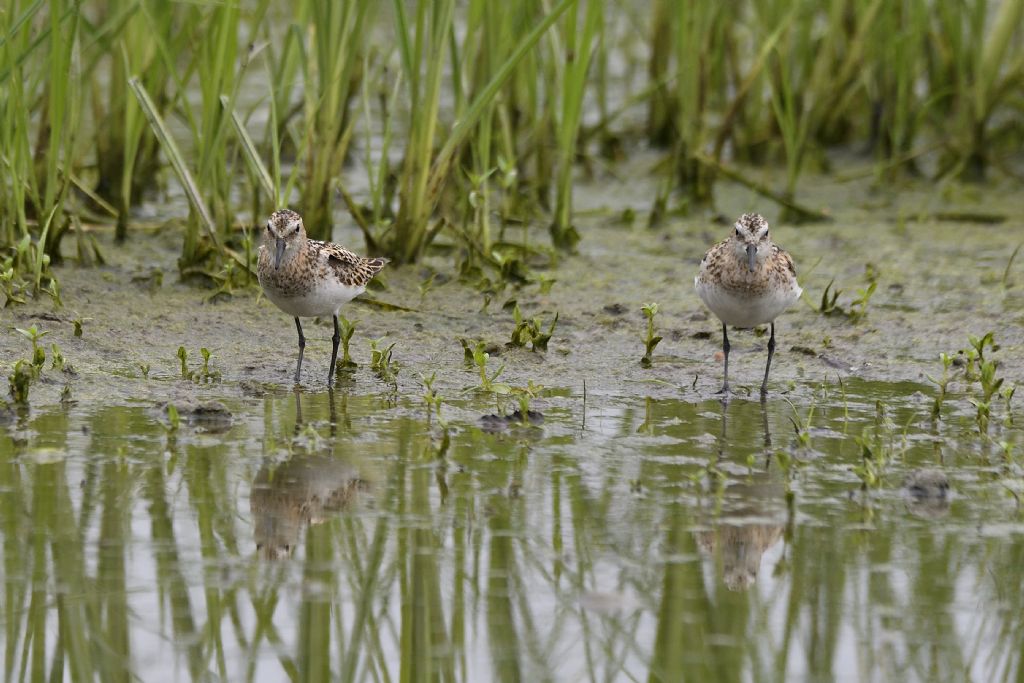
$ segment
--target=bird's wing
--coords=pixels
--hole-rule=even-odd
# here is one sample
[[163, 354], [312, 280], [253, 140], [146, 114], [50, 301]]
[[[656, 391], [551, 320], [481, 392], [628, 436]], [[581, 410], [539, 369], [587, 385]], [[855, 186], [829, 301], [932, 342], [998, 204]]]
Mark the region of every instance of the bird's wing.
[[319, 242], [317, 246], [321, 254], [321, 258], [325, 258], [328, 265], [341, 282], [347, 285], [364, 287], [389, 261], [385, 258], [363, 258], [343, 247], [332, 243]]
[[779, 259], [788, 270], [793, 277], [796, 277], [795, 267], [791, 256], [786, 251], [781, 249], [776, 245], [774, 245], [775, 256]]

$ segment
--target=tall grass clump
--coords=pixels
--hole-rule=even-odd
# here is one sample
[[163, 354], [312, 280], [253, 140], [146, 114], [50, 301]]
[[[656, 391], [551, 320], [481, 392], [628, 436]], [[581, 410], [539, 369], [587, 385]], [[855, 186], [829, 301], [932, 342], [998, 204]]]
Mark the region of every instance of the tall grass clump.
[[394, 231], [395, 238], [387, 249], [400, 261], [407, 262], [416, 260], [427, 242], [432, 228], [430, 224], [436, 199], [428, 192], [436, 136], [438, 132], [443, 74], [453, 26], [454, 0], [430, 0], [417, 3], [411, 25], [403, 0], [394, 0], [399, 49], [410, 113], [405, 155], [399, 177], [399, 208]]
[[800, 195], [801, 178], [808, 172], [830, 172], [836, 149], [871, 154], [877, 183], [917, 173], [935, 179], [982, 180], [997, 171], [1017, 182], [1013, 164], [1024, 134], [1024, 0], [929, 0], [672, 2], [656, 0], [646, 7], [586, 0], [416, 0], [272, 3], [171, 3], [154, 0], [0, 0], [0, 284], [7, 303], [58, 290], [49, 265], [61, 261], [64, 237], [76, 234], [81, 262], [101, 260], [96, 237], [110, 223], [118, 240], [128, 239], [139, 206], [167, 189], [160, 213], [181, 215], [180, 229], [182, 275], [226, 289], [252, 266], [255, 236], [249, 229], [274, 207], [299, 207], [313, 236], [327, 240], [343, 207], [361, 229], [368, 250], [405, 263], [418, 261], [440, 235], [466, 275], [491, 266], [505, 278], [520, 278], [525, 257], [553, 253], [544, 245], [531, 245], [532, 226], [546, 225], [553, 247], [572, 247], [582, 236], [573, 211], [573, 187], [582, 170], [593, 173], [596, 134], [606, 161], [648, 143], [664, 152], [649, 175], [656, 188], [650, 223], [657, 225], [668, 212], [713, 207], [715, 183], [722, 178], [744, 185], [783, 208], [783, 220], [797, 221], [827, 217]]
[[[91, 57], [96, 67], [89, 70], [87, 86], [91, 95], [89, 107], [96, 125], [91, 132], [96, 161], [94, 193], [116, 212], [116, 238], [127, 239], [132, 206], [139, 201], [144, 191], [155, 186], [160, 168], [159, 147], [129, 86], [129, 79], [137, 73], [146, 90], [152, 94], [161, 110], [166, 107], [172, 73], [157, 47], [169, 41], [180, 16], [181, 9], [173, 3], [142, 3], [131, 0], [111, 0], [105, 5], [100, 25], [86, 24], [89, 39], [95, 48]], [[164, 34], [160, 41], [153, 41], [152, 33], [158, 31]]]
[[378, 3], [373, 0], [357, 0], [343, 3], [311, 1], [300, 3], [300, 15], [307, 27], [307, 43], [302, 52], [306, 57], [302, 62], [302, 75], [304, 84], [303, 121], [306, 174], [302, 197], [304, 222], [313, 237], [324, 239], [331, 237], [334, 184], [341, 172], [353, 131], [355, 118], [350, 112], [350, 104], [359, 91], [366, 33]]
[[602, 25], [603, 3], [599, 0], [586, 0], [581, 26], [577, 1], [560, 23], [560, 31], [552, 34], [552, 41], [557, 41], [555, 51], [562, 53], [565, 63], [558, 79], [559, 115], [556, 130], [557, 168], [555, 214], [551, 227], [551, 236], [556, 247], [573, 248], [579, 240], [579, 234], [572, 224], [572, 200], [573, 162], [575, 158], [579, 131], [583, 113], [585, 91], [592, 57]]
[[694, 204], [707, 204], [711, 201], [712, 183], [708, 169], [697, 160], [697, 153], [706, 147], [710, 133], [708, 115], [711, 108], [715, 84], [724, 82], [723, 55], [713, 49], [713, 44], [720, 41], [728, 17], [727, 4], [696, 2], [668, 12], [671, 29], [671, 43], [674, 47], [676, 65], [673, 114], [672, 170], [687, 199]]
[[70, 223], [64, 207], [71, 179], [80, 112], [77, 74], [80, 67], [76, 46], [79, 23], [73, 2], [51, 2], [46, 13], [44, 3], [9, 3], [0, 13], [0, 178], [0, 234], [3, 250], [0, 256], [0, 277], [8, 305], [56, 286], [49, 269], [50, 262], [60, 258], [59, 245]]
[[[462, 197], [452, 208], [455, 223], [467, 244], [466, 257], [461, 265], [464, 274], [490, 258], [495, 241], [503, 238], [506, 225], [519, 203], [520, 134], [533, 118], [533, 107], [523, 107], [522, 75], [536, 69], [535, 52], [526, 56], [500, 91], [485, 105], [475, 128], [469, 136], [462, 156], [465, 176], [460, 184]], [[505, 63], [538, 17], [539, 6], [534, 3], [494, 3], [487, 0], [473, 0], [467, 8], [465, 34], [460, 43], [453, 42], [452, 58], [457, 77], [453, 79], [454, 115], [458, 120], [470, 102], [488, 85]], [[501, 219], [496, 235], [492, 219], [496, 211]]]
[[408, 83], [409, 128], [402, 165], [398, 173], [399, 207], [394, 224], [379, 241], [385, 252], [400, 262], [411, 262], [418, 259], [443, 226], [442, 222], [432, 220], [443, 190], [458, 170], [455, 162], [482, 117], [489, 111], [494, 99], [521, 62], [558, 18], [574, 5], [575, 0], [561, 0], [518, 40], [515, 47], [486, 84], [467, 102], [436, 153], [432, 150], [440, 127], [440, 96], [442, 68], [452, 33], [453, 9], [451, 0], [435, 0], [418, 4], [414, 24], [410, 23], [402, 2], [395, 0], [396, 20], [404, 81]]
[[[1008, 0], [996, 4], [976, 0], [963, 3], [935, 3], [927, 55], [931, 95], [937, 100], [933, 120], [935, 127], [946, 130], [947, 135], [939, 137], [945, 152], [941, 173], [950, 173], [969, 180], [983, 180], [1001, 141], [1011, 134], [1020, 134], [1012, 120], [1000, 119], [997, 114], [1014, 106], [1020, 115], [1019, 93], [1024, 83], [1024, 46], [1020, 37], [1024, 29], [1024, 0]], [[955, 122], [952, 126], [947, 125], [950, 118]]]

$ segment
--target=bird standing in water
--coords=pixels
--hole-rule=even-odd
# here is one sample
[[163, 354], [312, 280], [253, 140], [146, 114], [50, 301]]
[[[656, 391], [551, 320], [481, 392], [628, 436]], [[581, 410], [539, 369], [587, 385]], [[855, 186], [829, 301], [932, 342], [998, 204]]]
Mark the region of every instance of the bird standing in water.
[[766, 367], [761, 388], [762, 399], [766, 397], [768, 377], [775, 348], [775, 319], [800, 298], [801, 293], [791, 256], [772, 242], [767, 221], [759, 214], [750, 213], [742, 215], [734, 225], [730, 236], [709, 249], [702, 260], [699, 273], [695, 279], [695, 287], [699, 296], [706, 306], [722, 323], [724, 364], [724, 382], [720, 394], [729, 395], [728, 363], [730, 347], [726, 326], [750, 328], [767, 323], [771, 325]]
[[342, 306], [364, 292], [369, 281], [388, 263], [388, 259], [361, 257], [339, 245], [308, 238], [300, 214], [286, 209], [275, 211], [270, 217], [264, 230], [259, 253], [257, 275], [266, 297], [286, 313], [294, 317], [299, 339], [299, 351], [294, 380], [299, 384], [305, 344], [300, 318], [332, 315], [334, 324], [333, 345], [327, 384], [333, 380], [340, 339], [338, 314]]

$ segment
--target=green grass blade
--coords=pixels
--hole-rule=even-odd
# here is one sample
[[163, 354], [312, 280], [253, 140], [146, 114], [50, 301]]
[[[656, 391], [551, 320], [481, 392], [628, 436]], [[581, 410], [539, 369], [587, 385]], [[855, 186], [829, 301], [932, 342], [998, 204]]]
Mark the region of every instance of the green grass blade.
[[269, 171], [263, 162], [252, 139], [236, 111], [230, 108], [230, 101], [226, 95], [221, 95], [220, 100], [225, 110], [229, 112], [233, 124], [242, 146], [246, 159], [267, 195], [277, 202], [278, 198], [273, 179]]

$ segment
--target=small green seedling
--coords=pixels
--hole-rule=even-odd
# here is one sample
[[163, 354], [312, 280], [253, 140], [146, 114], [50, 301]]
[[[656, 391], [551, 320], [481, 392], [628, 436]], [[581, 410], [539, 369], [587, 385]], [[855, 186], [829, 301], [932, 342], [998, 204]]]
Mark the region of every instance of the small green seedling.
[[[474, 367], [475, 363], [475, 347], [470, 344], [469, 340], [460, 337], [460, 343], [463, 349], [464, 355], [464, 362], [467, 367]], [[482, 344], [482, 342], [477, 342], [477, 344]]]
[[395, 345], [395, 341], [386, 347], [378, 346], [383, 342], [384, 338], [376, 340], [371, 340], [371, 367], [380, 379], [387, 382], [394, 382], [399, 369], [397, 363], [392, 362], [392, 352]]
[[139, 363], [138, 366], [139, 367], [144, 379], [148, 379], [150, 370], [150, 364], [146, 363]]
[[857, 289], [857, 297], [851, 303], [851, 308], [847, 314], [851, 322], [858, 322], [867, 317], [868, 304], [870, 299], [876, 291], [877, 286], [877, 282], [873, 281], [865, 288], [861, 288]]
[[16, 277], [15, 271], [12, 265], [14, 259], [9, 257], [3, 261], [3, 265], [0, 269], [0, 291], [2, 291], [5, 297], [5, 306], [15, 303], [23, 304], [27, 301], [23, 295], [25, 287]]
[[28, 404], [31, 383], [37, 375], [37, 370], [36, 366], [21, 359], [16, 362], [8, 378], [10, 394], [15, 403], [22, 405]]
[[968, 335], [968, 340], [970, 345], [977, 355], [977, 358], [981, 361], [985, 361], [985, 352], [986, 348], [994, 352], [999, 350], [999, 346], [994, 342], [994, 332], [991, 331], [979, 338], [973, 335]]
[[647, 325], [646, 338], [644, 339], [645, 347], [645, 352], [641, 360], [641, 365], [646, 368], [651, 366], [653, 352], [662, 339], [662, 337], [655, 334], [655, 329], [654, 320], [659, 308], [657, 303], [647, 303], [642, 305], [642, 311], [647, 321]]
[[512, 393], [517, 397], [520, 419], [523, 424], [528, 423], [530, 410], [531, 400], [539, 395], [544, 389], [543, 385], [536, 384], [531, 380], [529, 380], [526, 387], [512, 387]]
[[831, 289], [834, 283], [834, 278], [828, 284], [823, 292], [819, 308], [819, 312], [824, 315], [829, 316], [837, 313], [841, 314], [845, 312], [841, 307], [837, 305], [837, 300], [841, 290], [837, 289], [833, 290]]
[[45, 361], [45, 350], [38, 340], [48, 334], [48, 331], [41, 331], [37, 329], [36, 325], [33, 325], [27, 329], [16, 328], [17, 331], [30, 340], [32, 344], [32, 357], [31, 364], [37, 368], [41, 368]]
[[420, 294], [420, 301], [423, 302], [427, 295], [432, 289], [438, 274], [437, 271], [433, 271], [427, 278], [420, 282], [418, 286]]
[[799, 415], [795, 407], [790, 404], [797, 418], [789, 417], [790, 421], [794, 428], [797, 446], [805, 450], [810, 449], [811, 445], [811, 429], [814, 412], [814, 404], [809, 407], [806, 417], [798, 421]]
[[61, 297], [61, 292], [59, 283], [56, 278], [51, 278], [48, 286], [45, 291], [50, 296], [55, 308], [63, 308], [63, 303]]
[[358, 366], [352, 359], [350, 353], [350, 341], [354, 334], [358, 321], [350, 321], [343, 316], [339, 316], [339, 320], [342, 349], [342, 357], [338, 363], [338, 369], [347, 368], [354, 368]]
[[938, 380], [928, 375], [927, 377], [931, 382], [937, 385], [938, 391], [932, 406], [932, 419], [939, 420], [941, 413], [941, 408], [948, 395], [948, 385], [951, 379], [949, 371], [954, 359], [946, 353], [940, 353], [940, 357], [943, 367], [942, 375]]
[[536, 281], [538, 285], [540, 295], [549, 295], [553, 285], [557, 282], [557, 279], [544, 274], [537, 275]]
[[433, 385], [436, 380], [436, 371], [429, 376], [421, 376], [421, 381], [424, 387], [425, 391], [423, 398], [427, 408], [427, 416], [429, 421], [432, 415], [436, 415], [439, 423], [444, 427], [445, 424], [441, 414], [441, 408], [443, 400], [439, 392], [435, 390]]
[[539, 351], [546, 352], [548, 344], [560, 316], [557, 311], [546, 332], [541, 329], [541, 321], [539, 317], [535, 317], [528, 320], [524, 319], [517, 303], [513, 306], [513, 314], [515, 325], [511, 337], [510, 346], [524, 347], [528, 342], [532, 351]]
[[964, 359], [964, 378], [968, 383], [978, 381], [981, 386], [982, 396], [968, 399], [976, 409], [976, 422], [980, 433], [985, 434], [991, 417], [993, 398], [1000, 394], [1004, 379], [996, 376], [997, 366], [996, 361], [986, 357], [986, 350], [997, 351], [1000, 347], [995, 343], [993, 331], [979, 337], [972, 335], [968, 336], [970, 347], [959, 351]]
[[1009, 427], [1013, 425], [1011, 402], [1016, 389], [1016, 385], [1004, 387], [1001, 391], [1000, 394], [1004, 400], [1005, 405], [1004, 412], [1004, 426]]
[[996, 376], [996, 363], [991, 360], [981, 360], [980, 365], [980, 371], [979, 376], [982, 389], [982, 399], [968, 399], [976, 408], [976, 422], [981, 433], [987, 433], [993, 399], [1003, 384], [1004, 378]]
[[206, 348], [204, 347], [199, 350], [203, 359], [203, 363], [199, 373], [193, 375], [194, 379], [201, 381], [219, 381], [221, 378], [221, 373], [216, 370], [211, 370], [209, 366], [209, 361], [211, 357], [211, 352]]
[[51, 369], [59, 371], [63, 371], [65, 367], [65, 360], [57, 344], [55, 343], [51, 343]]
[[489, 354], [485, 352], [485, 344], [481, 341], [476, 344], [472, 351], [472, 357], [473, 363], [479, 372], [480, 380], [480, 389], [486, 391], [498, 394], [508, 394], [512, 391], [509, 385], [495, 381], [501, 374], [504, 370], [504, 364], [499, 367], [493, 374], [488, 373], [487, 364], [489, 358]]
[[823, 293], [818, 311], [825, 316], [839, 315], [846, 316], [849, 321], [855, 323], [859, 322], [867, 317], [869, 301], [877, 289], [878, 270], [871, 264], [866, 264], [865, 276], [868, 282], [866, 287], [857, 289], [857, 296], [851, 301], [848, 309], [838, 304], [838, 299], [842, 289], [833, 289], [834, 279], [830, 280]]
[[886, 452], [876, 431], [873, 433], [871, 428], [865, 428], [861, 435], [852, 437], [861, 450], [861, 463], [852, 470], [861, 480], [861, 486], [862, 490], [877, 488], [881, 483], [881, 475], [885, 465]]
[[192, 372], [188, 370], [187, 363], [187, 352], [184, 346], [179, 346], [177, 352], [177, 356], [180, 362], [180, 372], [182, 379], [191, 380], [192, 378]]

